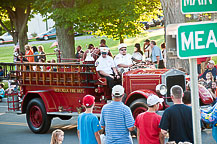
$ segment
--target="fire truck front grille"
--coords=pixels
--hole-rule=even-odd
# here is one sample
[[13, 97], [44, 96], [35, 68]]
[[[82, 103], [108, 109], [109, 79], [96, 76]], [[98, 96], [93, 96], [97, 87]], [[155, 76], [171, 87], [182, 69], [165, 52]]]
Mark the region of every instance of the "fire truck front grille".
[[[167, 97], [170, 97], [170, 90], [172, 86], [177, 85], [181, 86], [183, 89], [184, 92], [185, 90], [185, 79], [184, 75], [177, 75], [175, 76], [168, 76], [166, 79], [167, 93]], [[167, 98], [168, 103], [169, 102], [172, 102], [171, 98]]]

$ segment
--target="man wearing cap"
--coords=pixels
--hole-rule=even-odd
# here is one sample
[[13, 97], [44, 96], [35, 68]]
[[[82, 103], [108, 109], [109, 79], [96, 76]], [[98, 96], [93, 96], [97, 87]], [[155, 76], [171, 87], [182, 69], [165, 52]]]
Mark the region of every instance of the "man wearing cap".
[[97, 116], [96, 116], [92, 113], [94, 105], [95, 105], [95, 97], [91, 95], [85, 95], [87, 96], [83, 97], [83, 104], [86, 109], [87, 110], [83, 113], [79, 115], [78, 120], [77, 132], [80, 143], [81, 144], [101, 144], [100, 136], [99, 134], [99, 130], [101, 130], [101, 127], [98, 120]]
[[114, 59], [115, 64], [117, 67], [119, 72], [121, 72], [122, 67], [124, 71], [125, 72], [129, 71], [129, 68], [133, 65], [132, 60], [132, 56], [129, 54], [127, 54], [127, 45], [123, 43], [122, 43], [118, 46], [119, 54], [116, 55]]
[[156, 64], [157, 64], [157, 68], [165, 68], [164, 64], [163, 59], [162, 53], [160, 48], [157, 46], [155, 41], [151, 41], [150, 46], [152, 49], [152, 56], [151, 54], [152, 62]]
[[122, 98], [124, 95], [124, 89], [121, 85], [117, 85], [112, 88], [112, 93], [113, 101], [110, 103], [103, 106], [101, 113], [100, 123], [103, 129], [104, 127], [106, 134], [106, 144], [114, 144], [112, 143], [119, 144], [132, 144], [132, 140], [129, 132], [134, 130], [134, 121], [130, 108], [122, 103]]
[[159, 106], [160, 105], [158, 104], [163, 102], [163, 98], [159, 98], [159, 97], [155, 95], [152, 95], [148, 97], [147, 101], [148, 107], [148, 111], [140, 114], [137, 117], [135, 123], [136, 128], [137, 126], [137, 137], [138, 143], [145, 144], [164, 144], [164, 137], [161, 132], [161, 130], [159, 127], [160, 122], [161, 118], [162, 117], [155, 113], [158, 111]]
[[216, 71], [215, 62], [212, 60], [211, 59], [208, 63], [208, 69], [206, 69], [204, 73], [200, 76], [200, 79], [206, 80], [206, 74], [209, 72], [211, 72], [214, 78], [215, 81], [216, 79]]
[[183, 88], [178, 85], [174, 85], [170, 90], [171, 97], [174, 104], [165, 110], [162, 116], [161, 121], [159, 126], [161, 129], [162, 134], [165, 136], [169, 133], [169, 141], [175, 141], [176, 143], [183, 142], [189, 142], [193, 143], [193, 134], [192, 115], [192, 111], [191, 107], [184, 105], [182, 101], [183, 93]]
[[108, 85], [111, 90], [114, 85], [114, 80], [115, 78], [120, 79], [119, 75], [118, 74], [117, 70], [115, 66], [114, 59], [113, 61], [112, 57], [108, 56], [108, 48], [106, 47], [100, 47], [101, 54], [99, 58], [97, 59], [95, 63], [96, 69], [96, 70], [101, 76], [106, 78], [107, 82]]

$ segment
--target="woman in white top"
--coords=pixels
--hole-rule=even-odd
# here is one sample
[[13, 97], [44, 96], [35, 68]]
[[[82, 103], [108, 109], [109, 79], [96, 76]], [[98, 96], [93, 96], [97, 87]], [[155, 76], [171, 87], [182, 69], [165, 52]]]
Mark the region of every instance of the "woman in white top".
[[137, 43], [136, 42], [134, 52], [132, 56], [133, 61], [135, 61], [137, 63], [142, 61], [143, 57], [143, 51], [142, 53], [140, 45], [141, 44]]
[[88, 49], [84, 52], [83, 56], [83, 60], [86, 61], [94, 61], [93, 54], [92, 54], [94, 50], [94, 45], [93, 44], [89, 44]]

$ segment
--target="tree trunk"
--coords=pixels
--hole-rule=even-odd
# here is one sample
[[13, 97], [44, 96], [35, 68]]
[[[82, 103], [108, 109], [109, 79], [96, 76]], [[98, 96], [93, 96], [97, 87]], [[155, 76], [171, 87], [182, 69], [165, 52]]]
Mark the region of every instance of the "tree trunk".
[[64, 58], [75, 58], [75, 43], [74, 34], [69, 34], [68, 32], [73, 28], [69, 28], [65, 29], [64, 26], [56, 26], [56, 32], [58, 40], [58, 45], [60, 49], [61, 53], [62, 51], [61, 57]]
[[18, 34], [18, 40], [21, 52], [25, 52], [25, 49], [24, 47], [27, 43], [28, 45], [27, 30], [27, 21], [29, 14], [28, 12], [26, 13], [25, 14], [26, 8], [16, 8], [15, 15], [14, 24], [15, 28], [15, 32], [19, 33]]
[[[170, 24], [183, 23], [185, 23], [185, 16], [181, 13], [180, 0], [160, 0], [163, 10], [165, 23], [165, 27]], [[168, 47], [167, 47], [171, 41], [166, 40], [167, 59], [166, 66], [168, 69], [173, 68], [178, 68], [182, 67], [187, 71], [185, 72], [189, 73], [189, 61], [187, 60], [182, 60], [177, 57], [177, 50], [176, 46], [172, 48]], [[172, 53], [171, 52], [175, 55], [171, 57], [168, 53]], [[166, 35], [166, 30], [165, 33]]]

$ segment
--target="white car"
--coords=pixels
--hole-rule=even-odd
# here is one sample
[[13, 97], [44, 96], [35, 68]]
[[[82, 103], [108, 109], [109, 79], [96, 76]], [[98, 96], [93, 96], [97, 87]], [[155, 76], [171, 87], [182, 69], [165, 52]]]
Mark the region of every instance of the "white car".
[[[3, 44], [8, 42], [12, 42], [13, 41], [13, 37], [7, 32], [5, 33], [1, 36], [0, 37], [0, 44]], [[28, 39], [32, 39], [33, 37], [31, 33], [27, 32]]]

